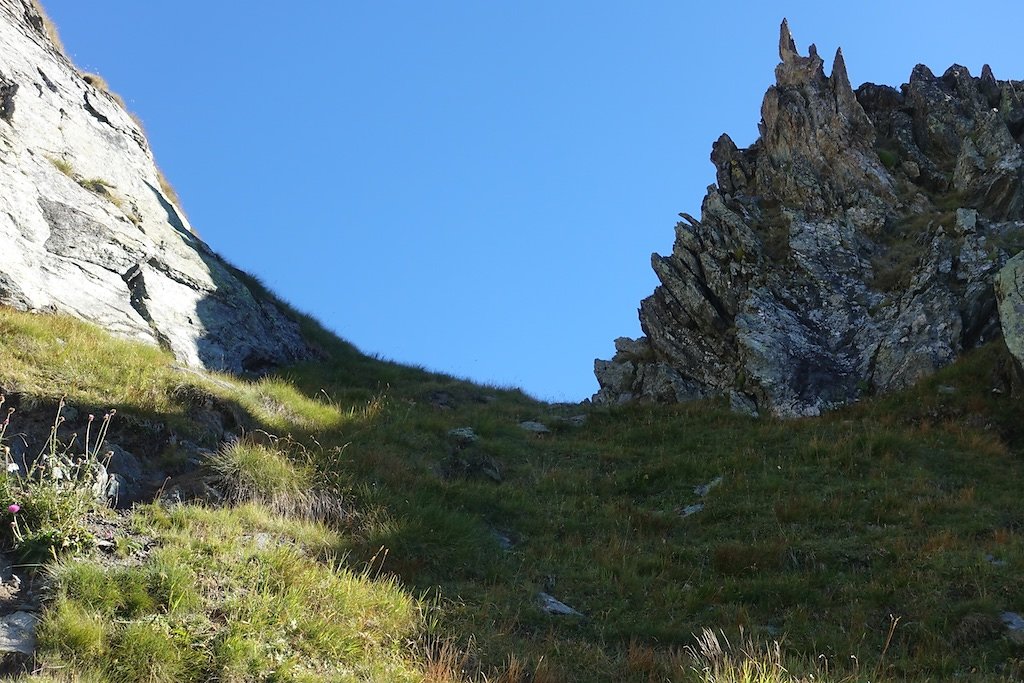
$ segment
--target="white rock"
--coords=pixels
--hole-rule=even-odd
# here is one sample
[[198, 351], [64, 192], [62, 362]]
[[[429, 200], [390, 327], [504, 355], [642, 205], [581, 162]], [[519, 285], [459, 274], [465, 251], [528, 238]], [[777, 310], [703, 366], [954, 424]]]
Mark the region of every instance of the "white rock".
[[3, 616], [0, 620], [0, 652], [16, 652], [26, 655], [33, 654], [35, 647], [35, 630], [38, 620], [36, 616], [28, 612], [19, 611]]
[[[181, 361], [191, 366], [238, 372], [291, 362], [308, 354], [295, 323], [274, 306], [260, 301], [194, 233], [185, 216], [160, 187], [158, 171], [142, 130], [114, 97], [88, 83], [46, 37], [32, 0], [0, 0], [0, 83], [9, 95], [0, 117], [0, 302], [22, 310], [65, 313], [86, 319], [124, 337], [167, 345]], [[87, 189], [87, 181], [99, 179], [105, 185]]]
[[683, 508], [680, 514], [685, 518], [695, 514], [703, 510], [705, 505], [702, 503], [696, 503], [687, 506]]
[[1003, 623], [1007, 630], [1007, 636], [1014, 642], [1020, 644], [1024, 644], [1024, 617], [1014, 612], [1003, 612], [1000, 616]]
[[471, 427], [461, 427], [459, 428], [452, 429], [447, 432], [449, 437], [459, 445], [468, 445], [478, 441], [479, 437]]
[[699, 496], [704, 497], [714, 488], [721, 484], [723, 480], [723, 476], [718, 476], [705, 484], [694, 487], [694, 493]]
[[549, 614], [563, 616], [574, 616], [583, 617], [584, 615], [576, 610], [563, 603], [552, 596], [544, 592], [539, 592], [538, 597], [541, 609]]

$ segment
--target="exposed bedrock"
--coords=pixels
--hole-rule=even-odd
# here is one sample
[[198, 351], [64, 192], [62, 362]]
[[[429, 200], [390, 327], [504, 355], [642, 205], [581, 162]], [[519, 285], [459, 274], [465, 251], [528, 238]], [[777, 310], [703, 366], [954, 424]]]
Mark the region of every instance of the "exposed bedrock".
[[956, 359], [961, 353], [1001, 334], [994, 275], [1024, 246], [1024, 99], [1024, 81], [998, 81], [987, 66], [979, 77], [956, 65], [937, 77], [920, 64], [900, 90], [868, 83], [853, 91], [841, 50], [835, 55], [829, 77], [813, 44], [802, 57], [783, 21], [775, 83], [764, 96], [758, 141], [742, 150], [725, 134], [711, 148], [718, 182], [708, 188], [699, 220], [683, 213], [671, 254], [651, 256], [660, 284], [639, 306], [643, 340], [617, 340], [615, 358], [594, 363], [600, 387], [594, 401], [612, 403], [634, 400], [673, 401], [726, 394], [737, 409], [787, 416], [814, 415], [867, 394], [903, 388]]
[[262, 299], [193, 233], [186, 217], [164, 189], [144, 133], [115, 96], [98, 87], [96, 78], [83, 76], [52, 43], [32, 0], [0, 0], [0, 303], [24, 310], [68, 313], [96, 323], [116, 334], [166, 346], [182, 361], [192, 366], [233, 372], [260, 371], [305, 357], [308, 353], [296, 323], [271, 302]]

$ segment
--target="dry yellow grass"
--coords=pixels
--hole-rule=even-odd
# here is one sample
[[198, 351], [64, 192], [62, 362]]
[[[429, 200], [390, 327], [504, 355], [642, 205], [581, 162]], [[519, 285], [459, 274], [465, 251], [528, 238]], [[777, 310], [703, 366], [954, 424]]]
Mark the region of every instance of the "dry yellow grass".
[[44, 31], [57, 50], [66, 56], [66, 52], [58, 31], [56, 27], [38, 0], [31, 0], [32, 4], [42, 19]]

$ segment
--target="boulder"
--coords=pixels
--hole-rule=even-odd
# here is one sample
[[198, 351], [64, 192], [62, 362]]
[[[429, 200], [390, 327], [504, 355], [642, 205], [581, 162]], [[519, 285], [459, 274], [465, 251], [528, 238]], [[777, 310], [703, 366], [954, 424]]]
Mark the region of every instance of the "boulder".
[[999, 317], [1004, 341], [1008, 349], [1018, 363], [1024, 366], [1024, 252], [1021, 252], [1008, 261], [995, 277], [995, 291], [997, 300]]

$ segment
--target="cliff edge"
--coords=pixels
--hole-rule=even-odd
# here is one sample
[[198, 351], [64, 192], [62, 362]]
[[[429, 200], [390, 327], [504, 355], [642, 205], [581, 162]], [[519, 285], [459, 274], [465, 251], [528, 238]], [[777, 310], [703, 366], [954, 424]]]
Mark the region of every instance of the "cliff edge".
[[81, 74], [52, 41], [39, 8], [33, 0], [0, 0], [0, 303], [30, 311], [68, 313], [93, 322], [117, 334], [165, 346], [187, 365], [231, 372], [256, 372], [303, 358], [309, 354], [296, 322], [250, 289], [194, 233], [186, 217], [162, 186], [144, 132], [115, 96], [98, 86], [97, 79]]

